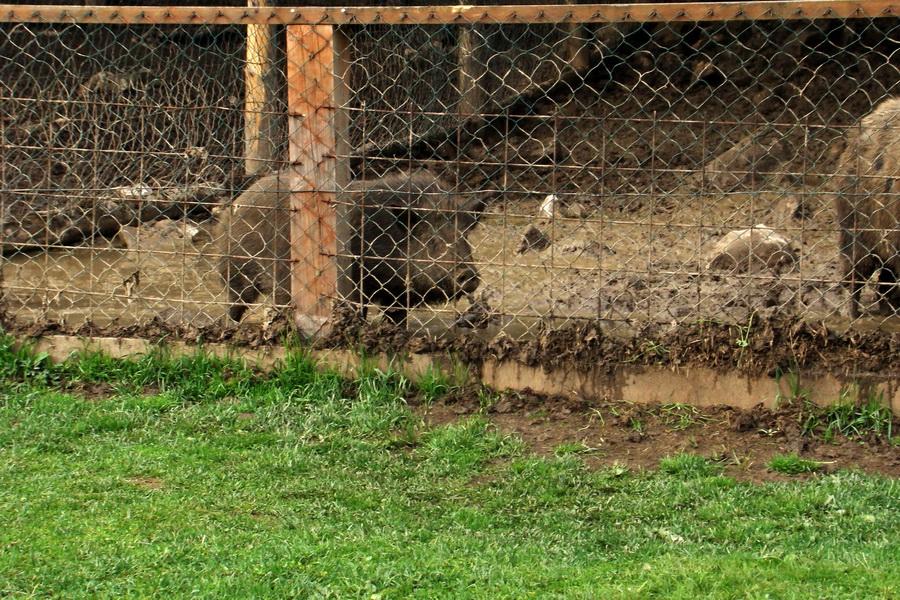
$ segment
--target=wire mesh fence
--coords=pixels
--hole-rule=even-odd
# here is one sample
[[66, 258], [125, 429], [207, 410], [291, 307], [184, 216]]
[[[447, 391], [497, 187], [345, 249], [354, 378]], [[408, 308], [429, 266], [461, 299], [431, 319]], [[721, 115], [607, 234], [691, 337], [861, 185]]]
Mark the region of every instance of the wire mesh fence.
[[240, 322], [262, 327], [295, 301], [325, 316], [338, 300], [366, 316], [441, 334], [473, 328], [517, 338], [577, 321], [598, 321], [610, 332], [632, 333], [649, 324], [738, 323], [760, 316], [889, 327], [899, 306], [900, 242], [894, 183], [900, 169], [896, 53], [900, 20], [879, 3], [781, 3], [750, 4], [725, 15], [721, 5], [308, 9], [95, 9], [11, 7], [0, 16], [0, 202], [3, 306], [11, 320], [113, 330], [157, 321], [226, 329]]

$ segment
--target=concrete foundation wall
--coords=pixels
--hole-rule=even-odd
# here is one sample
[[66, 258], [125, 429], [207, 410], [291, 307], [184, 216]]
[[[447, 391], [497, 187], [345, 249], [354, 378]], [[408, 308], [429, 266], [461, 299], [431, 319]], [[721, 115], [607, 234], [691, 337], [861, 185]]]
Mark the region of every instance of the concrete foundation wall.
[[[789, 397], [792, 393], [789, 377], [777, 379], [767, 376], [754, 376], [702, 367], [672, 369], [622, 364], [609, 373], [607, 369], [584, 372], [572, 369], [546, 370], [508, 361], [486, 361], [477, 369], [464, 369], [444, 355], [413, 354], [406, 356], [381, 356], [365, 359], [376, 362], [382, 369], [391, 366], [414, 381], [430, 369], [440, 368], [453, 379], [468, 378], [485, 384], [496, 390], [529, 390], [539, 393], [643, 403], [684, 403], [698, 406], [723, 405], [748, 408], [760, 403], [771, 407], [778, 397]], [[872, 392], [880, 394], [896, 414], [900, 414], [900, 380], [866, 373], [854, 379], [842, 379], [828, 373], [802, 372], [793, 386], [801, 392], [808, 391], [809, 399], [819, 404], [829, 404], [848, 391], [852, 394]], [[36, 341], [36, 352], [47, 352], [52, 360], [59, 361], [82, 349], [98, 350], [118, 358], [147, 352], [152, 344], [146, 340], [129, 338], [82, 338], [71, 336], [46, 336]], [[204, 350], [211, 353], [242, 358], [263, 368], [269, 367], [286, 355], [284, 347], [252, 349], [222, 344], [205, 344]], [[351, 375], [362, 361], [359, 355], [347, 351], [325, 350], [311, 353], [324, 364]], [[174, 341], [166, 343], [175, 353], [193, 353], [198, 346]]]

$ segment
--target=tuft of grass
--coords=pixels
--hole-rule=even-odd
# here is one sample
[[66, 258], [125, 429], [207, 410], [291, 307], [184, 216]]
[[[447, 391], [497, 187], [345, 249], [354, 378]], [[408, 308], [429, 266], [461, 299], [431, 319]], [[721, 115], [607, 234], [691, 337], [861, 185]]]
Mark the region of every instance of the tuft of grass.
[[777, 392], [774, 400], [773, 411], [785, 404], [801, 403], [797, 418], [801, 434], [807, 436], [821, 436], [827, 443], [839, 435], [849, 438], [858, 438], [870, 434], [886, 437], [890, 442], [893, 436], [892, 428], [894, 416], [892, 410], [884, 401], [884, 392], [877, 392], [871, 387], [866, 390], [865, 399], [860, 399], [861, 391], [857, 388], [845, 388], [836, 401], [823, 407], [809, 399], [810, 389], [801, 387], [801, 378], [798, 369], [783, 370], [778, 366], [775, 376]]
[[736, 330], [736, 336], [734, 342], [740, 349], [737, 361], [739, 365], [740, 363], [745, 351], [750, 347], [750, 339], [755, 311], [752, 311], [745, 326], [735, 324], [731, 327]]
[[835, 403], [821, 408], [821, 419], [825, 427], [824, 435], [826, 439], [831, 439], [836, 434], [840, 434], [846, 437], [861, 437], [867, 433], [884, 436], [890, 439], [892, 435], [893, 414], [890, 408], [885, 404], [883, 392], [876, 394], [870, 387], [863, 402], [853, 402], [851, 393], [842, 393], [840, 397]]
[[657, 362], [661, 362], [663, 358], [671, 352], [656, 341], [645, 338], [639, 345], [631, 358], [624, 361], [627, 362], [635, 362], [646, 357], [656, 358]]
[[161, 343], [150, 347], [148, 351], [127, 359], [112, 358], [103, 353], [86, 349], [73, 353], [68, 360], [57, 367], [56, 373], [59, 378], [67, 381], [108, 383], [117, 391], [123, 393], [139, 393], [149, 388], [162, 393], [171, 393], [187, 401], [217, 400], [246, 392], [248, 383], [255, 373], [244, 362], [228, 357], [220, 357], [208, 352], [201, 346], [191, 355], [175, 355], [167, 344]]
[[790, 454], [777, 454], [765, 465], [770, 469], [776, 472], [788, 475], [792, 475], [815, 472], [823, 465], [820, 462], [802, 458], [795, 452]]
[[839, 435], [849, 438], [859, 438], [870, 434], [883, 437], [890, 441], [893, 436], [893, 412], [885, 402], [883, 392], [877, 393], [869, 387], [864, 400], [859, 401], [859, 393], [849, 389], [843, 390], [836, 401], [826, 406], [821, 406], [807, 400], [803, 411], [798, 414], [798, 421], [803, 435], [820, 435], [828, 443]]
[[[800, 371], [796, 366], [784, 370], [780, 365], [776, 367], [775, 374], [776, 393], [774, 399], [773, 406], [773, 410], [777, 410], [784, 404], [792, 405], [798, 402], [802, 403], [801, 406], [806, 407], [810, 404], [809, 395], [811, 391], [807, 388], [802, 387]], [[784, 394], [786, 386], [787, 392]]]
[[419, 378], [416, 383], [416, 387], [423, 395], [423, 401], [427, 404], [434, 402], [436, 400], [449, 394], [457, 388], [450, 376], [439, 367], [432, 363]]
[[507, 394], [518, 394], [513, 390], [507, 390], [504, 392], [497, 392], [485, 384], [475, 386], [475, 392], [478, 398], [478, 403], [479, 407], [482, 411], [486, 411], [499, 402]]
[[720, 475], [724, 469], [722, 464], [705, 457], [690, 453], [683, 453], [673, 456], [668, 456], [660, 460], [660, 471], [667, 474], [685, 478], [708, 477]]
[[11, 336], [0, 330], [0, 387], [14, 387], [25, 383], [35, 385], [49, 385], [55, 382], [57, 378], [55, 373], [54, 366], [49, 359], [49, 355], [45, 352], [34, 352], [35, 341], [25, 341], [19, 342]]

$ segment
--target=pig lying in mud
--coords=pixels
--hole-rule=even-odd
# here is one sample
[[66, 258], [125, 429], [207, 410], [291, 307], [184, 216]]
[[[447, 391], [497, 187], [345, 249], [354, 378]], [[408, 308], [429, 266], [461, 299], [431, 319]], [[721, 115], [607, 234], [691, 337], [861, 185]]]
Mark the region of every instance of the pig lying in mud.
[[[475, 212], [483, 207], [479, 198], [461, 205], [444, 182], [426, 171], [390, 175], [380, 179], [353, 181], [345, 198], [350, 205], [339, 216], [338, 237], [343, 240], [342, 253], [348, 257], [338, 261], [340, 295], [361, 308], [364, 317], [367, 302], [384, 307], [386, 317], [399, 324], [405, 324], [409, 308], [424, 304], [440, 304], [474, 292], [480, 283], [466, 235], [476, 222]], [[239, 322], [250, 304], [261, 296], [274, 293], [276, 304], [287, 304], [290, 300], [290, 223], [289, 202], [290, 178], [287, 173], [277, 173], [259, 180], [234, 201], [229, 215], [223, 218], [224, 231], [220, 272], [227, 290], [230, 318]]]

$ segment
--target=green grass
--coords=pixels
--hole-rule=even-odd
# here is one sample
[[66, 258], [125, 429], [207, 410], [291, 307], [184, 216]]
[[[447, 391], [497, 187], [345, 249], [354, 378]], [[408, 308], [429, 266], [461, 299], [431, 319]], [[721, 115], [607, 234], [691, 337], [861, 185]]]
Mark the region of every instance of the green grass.
[[787, 475], [816, 472], [823, 464], [815, 460], [803, 459], [795, 453], [787, 454], [777, 454], [765, 465], [772, 470]]
[[830, 442], [840, 436], [850, 439], [862, 438], [866, 436], [876, 436], [893, 444], [894, 439], [892, 427], [894, 416], [890, 407], [885, 401], [883, 392], [877, 393], [870, 388], [862, 398], [857, 390], [848, 389], [843, 391], [838, 399], [833, 403], [823, 406], [818, 405], [804, 398], [803, 402], [804, 410], [798, 417], [803, 435], [820, 435], [824, 441]]
[[[429, 429], [404, 403], [412, 384], [397, 373], [368, 368], [354, 382], [320, 370], [302, 353], [295, 353], [266, 376], [237, 362], [205, 355], [178, 359], [159, 348], [127, 362], [85, 352], [58, 366], [26, 351], [14, 353], [6, 337], [0, 341], [4, 378], [0, 393], [0, 598], [384, 598], [630, 598], [897, 598], [900, 592], [900, 529], [896, 525], [900, 496], [897, 481], [851, 472], [818, 476], [806, 481], [752, 486], [723, 476], [717, 462], [687, 454], [668, 458], [657, 472], [633, 472], [619, 465], [595, 472], [585, 467], [581, 450], [572, 446], [547, 459], [530, 455], [519, 439], [498, 433], [483, 416], [475, 416], [447, 426]], [[117, 391], [110, 397], [87, 399], [61, 391], [63, 382], [105, 382]]]
[[676, 475], [684, 478], [707, 477], [720, 475], [724, 469], [722, 464], [701, 456], [683, 453], [678, 455], [668, 456], [660, 461], [660, 471], [667, 474]]
[[825, 430], [824, 434], [825, 438], [833, 438], [837, 433], [850, 438], [861, 437], [867, 433], [871, 433], [891, 439], [893, 434], [892, 427], [893, 415], [889, 406], [885, 403], [883, 393], [876, 394], [871, 389], [863, 400], [852, 401], [849, 393], [842, 394], [838, 401], [821, 409]]
[[422, 399], [424, 403], [428, 404], [436, 400], [449, 394], [459, 388], [451, 382], [451, 377], [442, 370], [434, 365], [430, 365], [418, 379], [417, 386], [422, 395]]

